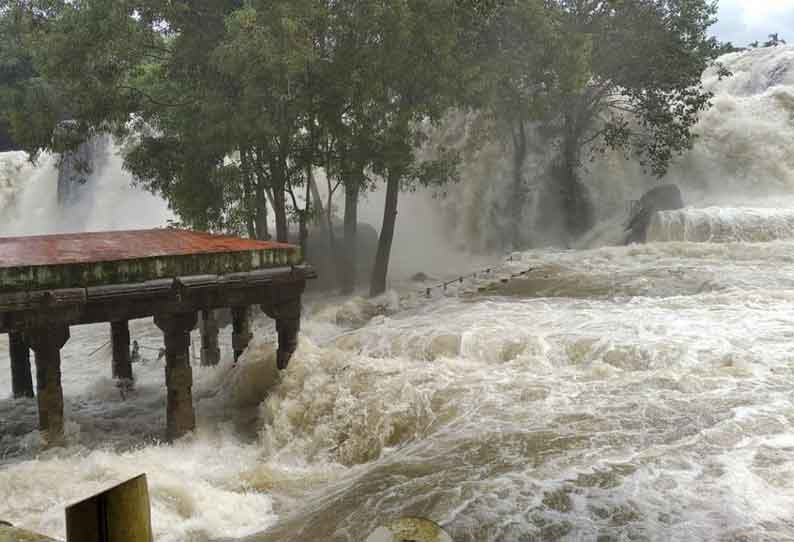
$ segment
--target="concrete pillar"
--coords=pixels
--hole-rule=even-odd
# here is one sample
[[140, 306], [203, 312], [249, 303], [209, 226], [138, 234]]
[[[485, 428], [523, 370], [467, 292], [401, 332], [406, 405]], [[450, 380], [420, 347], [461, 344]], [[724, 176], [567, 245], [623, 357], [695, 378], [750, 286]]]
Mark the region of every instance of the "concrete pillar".
[[262, 307], [263, 311], [271, 317], [275, 319], [278, 338], [277, 365], [279, 370], [286, 369], [292, 356], [297, 348], [300, 328], [301, 306], [300, 298], [294, 298], [274, 305]]
[[46, 433], [47, 441], [51, 444], [60, 442], [63, 438], [64, 430], [63, 407], [63, 394], [61, 382], [61, 360], [60, 351], [70, 337], [68, 325], [52, 325], [47, 327], [35, 328], [27, 331], [25, 337], [35, 355], [37, 382], [37, 394], [40, 430]]
[[233, 328], [232, 343], [234, 351], [234, 358], [236, 362], [245, 350], [252, 338], [252, 334], [250, 330], [250, 311], [249, 307], [232, 307], [232, 322]]
[[111, 322], [112, 362], [112, 377], [127, 385], [131, 385], [133, 380], [133, 375], [130, 351], [130, 334], [128, 321]]
[[190, 360], [190, 333], [196, 324], [197, 317], [195, 312], [188, 313], [161, 315], [155, 317], [155, 324], [163, 331], [166, 353], [167, 419], [166, 437], [170, 442], [181, 437], [195, 429], [195, 416], [192, 398], [192, 370]]
[[219, 328], [216, 316], [215, 311], [211, 310], [203, 310], [201, 313], [201, 319], [199, 323], [202, 347], [201, 348], [201, 366], [216, 366], [220, 361], [220, 350], [218, 344], [218, 334]]
[[11, 363], [12, 390], [13, 398], [34, 397], [29, 347], [22, 333], [18, 332], [11, 332], [9, 335], [9, 351]]

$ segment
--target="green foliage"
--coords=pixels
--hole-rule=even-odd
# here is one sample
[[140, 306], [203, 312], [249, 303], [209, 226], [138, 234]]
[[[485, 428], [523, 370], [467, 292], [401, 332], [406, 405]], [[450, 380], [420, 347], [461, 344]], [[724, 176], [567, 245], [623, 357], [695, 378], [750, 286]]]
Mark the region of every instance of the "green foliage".
[[[265, 237], [269, 207], [275, 212], [277, 237], [286, 239], [288, 218], [304, 222], [322, 213], [300, 201], [297, 192], [307, 190], [316, 168], [354, 194], [389, 179], [406, 189], [456, 181], [460, 155], [447, 149], [424, 152], [426, 127], [454, 108], [479, 111], [480, 138], [501, 137], [515, 150], [516, 213], [524, 196], [521, 171], [532, 137], [543, 137], [560, 158], [550, 174], [565, 190], [574, 191], [581, 153], [611, 148], [633, 153], [650, 172], [662, 176], [673, 158], [693, 145], [692, 127], [711, 97], [700, 85], [700, 74], [716, 55], [735, 49], [706, 36], [716, 8], [709, 0], [484, 0], [79, 0], [8, 0], [0, 16], [0, 120], [8, 123], [14, 136], [33, 157], [43, 150], [66, 152], [97, 133], [113, 133], [123, 145], [126, 166], [141, 185], [164, 196], [185, 225]], [[774, 33], [767, 44], [785, 43]]]

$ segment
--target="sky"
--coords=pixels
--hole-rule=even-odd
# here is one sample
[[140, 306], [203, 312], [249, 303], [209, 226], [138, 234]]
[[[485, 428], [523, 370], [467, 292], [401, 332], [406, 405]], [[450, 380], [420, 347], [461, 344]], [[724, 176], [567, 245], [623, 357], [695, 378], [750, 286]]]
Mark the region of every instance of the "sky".
[[719, 0], [718, 22], [712, 27], [712, 32], [720, 41], [730, 41], [737, 46], [745, 46], [749, 43], [756, 40], [763, 42], [770, 33], [777, 32], [782, 39], [794, 44], [794, 0]]

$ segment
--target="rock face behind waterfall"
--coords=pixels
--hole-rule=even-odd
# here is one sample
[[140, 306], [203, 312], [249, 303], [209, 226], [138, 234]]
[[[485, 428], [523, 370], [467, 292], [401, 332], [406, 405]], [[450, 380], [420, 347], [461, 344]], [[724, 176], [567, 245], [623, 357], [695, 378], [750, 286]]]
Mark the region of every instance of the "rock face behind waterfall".
[[[325, 290], [333, 289], [337, 284], [334, 258], [343, 257], [344, 233], [343, 224], [334, 224], [335, 251], [331, 246], [327, 234], [319, 227], [313, 229], [309, 234], [306, 245], [306, 258], [315, 268], [318, 274], [318, 279], [312, 282], [311, 286]], [[369, 284], [378, 246], [378, 232], [372, 225], [359, 222], [357, 232], [357, 254], [356, 269], [357, 281], [359, 285]]]
[[106, 141], [104, 137], [97, 137], [80, 145], [77, 151], [64, 153], [61, 158], [58, 168], [57, 199], [60, 206], [68, 206], [76, 202], [79, 198], [79, 188], [87, 183], [90, 176], [98, 166]]
[[626, 244], [645, 242], [648, 228], [654, 213], [658, 211], [674, 210], [683, 208], [684, 204], [680, 189], [675, 184], [665, 184], [656, 187], [645, 193], [632, 211], [626, 227], [628, 233]]

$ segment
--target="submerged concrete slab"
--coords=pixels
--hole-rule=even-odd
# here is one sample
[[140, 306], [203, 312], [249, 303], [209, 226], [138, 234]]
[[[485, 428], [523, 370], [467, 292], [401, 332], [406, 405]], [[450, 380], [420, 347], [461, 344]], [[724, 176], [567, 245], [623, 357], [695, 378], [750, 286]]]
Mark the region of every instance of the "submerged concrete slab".
[[0, 292], [77, 288], [145, 282], [158, 279], [211, 274], [220, 275], [301, 264], [302, 259], [299, 247], [274, 242], [250, 240], [175, 229], [125, 231], [5, 238], [0, 237]]

